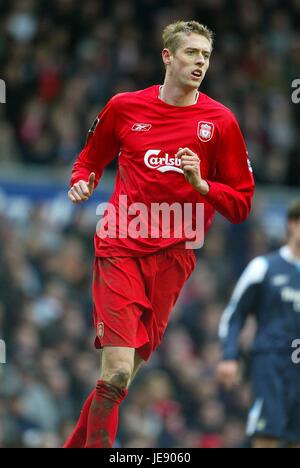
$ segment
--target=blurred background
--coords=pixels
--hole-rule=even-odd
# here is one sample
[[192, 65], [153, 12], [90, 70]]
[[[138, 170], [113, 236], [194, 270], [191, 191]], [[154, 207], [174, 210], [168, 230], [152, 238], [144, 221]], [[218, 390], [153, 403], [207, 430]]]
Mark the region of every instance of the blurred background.
[[84, 143], [88, 129], [107, 100], [115, 93], [135, 90], [162, 82], [164, 74], [160, 56], [162, 28], [171, 21], [195, 19], [208, 25], [217, 35], [211, 66], [202, 90], [231, 108], [238, 118], [246, 140], [258, 187], [251, 217], [244, 225], [234, 227], [219, 216], [198, 256], [198, 268], [185, 288], [175, 309], [163, 344], [136, 378], [128, 398], [122, 406], [117, 447], [238, 447], [247, 445], [244, 435], [245, 419], [251, 398], [247, 376], [247, 352], [254, 327], [250, 320], [241, 340], [245, 358], [245, 382], [232, 392], [224, 392], [215, 381], [216, 366], [220, 358], [217, 330], [220, 317], [239, 275], [250, 259], [278, 247], [285, 239], [285, 212], [288, 202], [299, 194], [300, 172], [300, 105], [291, 103], [292, 81], [300, 77], [300, 0], [109, 0], [12, 0], [8, 2], [0, 0], [0, 78], [6, 82], [6, 104], [0, 104], [0, 338], [6, 341], [8, 362], [0, 367], [0, 447], [60, 447], [75, 424], [82, 404], [98, 378], [98, 354], [93, 348], [91, 281], [96, 204], [107, 201], [113, 188], [116, 165], [112, 164], [107, 170], [93, 200], [84, 206], [75, 208], [66, 198], [71, 165]]

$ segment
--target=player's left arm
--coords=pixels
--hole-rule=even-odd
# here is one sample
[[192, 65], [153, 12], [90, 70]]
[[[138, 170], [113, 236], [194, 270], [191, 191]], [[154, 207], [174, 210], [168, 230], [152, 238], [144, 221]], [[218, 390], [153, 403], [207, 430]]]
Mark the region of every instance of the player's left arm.
[[201, 162], [196, 154], [187, 148], [180, 149], [176, 156], [181, 158], [181, 166], [188, 182], [192, 184], [199, 193], [220, 213], [233, 223], [239, 223], [245, 221], [250, 212], [255, 185], [252, 170], [249, 161], [245, 143], [238, 124], [234, 117], [231, 113], [225, 124], [222, 132], [220, 136], [220, 142], [218, 146], [216, 173], [214, 180], [203, 180], [201, 174]]

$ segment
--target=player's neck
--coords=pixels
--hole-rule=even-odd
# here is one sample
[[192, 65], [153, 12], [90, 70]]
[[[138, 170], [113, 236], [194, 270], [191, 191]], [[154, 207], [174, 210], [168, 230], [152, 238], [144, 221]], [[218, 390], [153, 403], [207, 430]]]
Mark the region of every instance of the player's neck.
[[193, 89], [189, 91], [186, 91], [179, 87], [169, 84], [165, 80], [165, 83], [159, 89], [159, 98], [166, 103], [170, 105], [181, 107], [193, 105], [198, 102], [199, 93], [197, 89]]
[[290, 241], [288, 245], [294, 258], [299, 259], [300, 261], [300, 247], [299, 243], [291, 241]]

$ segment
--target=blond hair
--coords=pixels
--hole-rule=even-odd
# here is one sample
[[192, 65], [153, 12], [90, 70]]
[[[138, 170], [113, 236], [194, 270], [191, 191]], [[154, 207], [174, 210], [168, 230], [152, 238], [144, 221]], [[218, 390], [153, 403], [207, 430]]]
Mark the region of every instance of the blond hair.
[[162, 36], [164, 49], [165, 48], [169, 49], [173, 54], [179, 48], [183, 33], [184, 34], [188, 35], [194, 33], [201, 35], [207, 38], [212, 47], [213, 45], [214, 37], [214, 33], [206, 26], [196, 21], [187, 21], [189, 22], [181, 21], [177, 21], [166, 26], [164, 30]]

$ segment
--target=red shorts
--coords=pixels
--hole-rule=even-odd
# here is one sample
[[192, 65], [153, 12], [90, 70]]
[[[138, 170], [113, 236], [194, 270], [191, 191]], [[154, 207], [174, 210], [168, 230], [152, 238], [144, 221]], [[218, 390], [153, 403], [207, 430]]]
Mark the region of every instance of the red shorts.
[[163, 336], [166, 329], [170, 314], [184, 284], [194, 270], [196, 262], [194, 251], [182, 249], [170, 248], [154, 254], [141, 257], [95, 257], [93, 287], [94, 309], [94, 323], [96, 330], [96, 337], [95, 344], [96, 348], [111, 346], [129, 347], [137, 349], [143, 360], [148, 360], [151, 354], [161, 342]]

